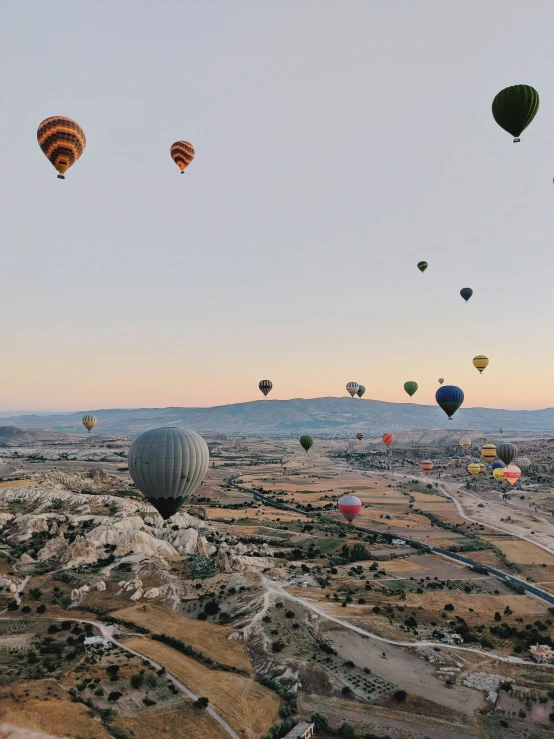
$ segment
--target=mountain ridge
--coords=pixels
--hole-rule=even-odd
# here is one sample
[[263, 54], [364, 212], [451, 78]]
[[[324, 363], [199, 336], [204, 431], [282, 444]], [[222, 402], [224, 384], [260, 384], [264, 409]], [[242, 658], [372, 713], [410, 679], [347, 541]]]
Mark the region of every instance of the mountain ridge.
[[554, 432], [554, 408], [535, 410], [510, 410], [475, 407], [459, 409], [452, 421], [448, 421], [442, 410], [436, 406], [341, 397], [323, 397], [325, 398], [277, 400], [266, 399], [202, 408], [195, 408], [174, 406], [163, 408], [102, 409], [44, 415], [26, 415], [0, 418], [0, 428], [10, 425], [28, 429], [38, 429], [70, 433], [85, 432], [81, 424], [82, 414], [93, 413], [99, 421], [94, 433], [137, 433], [153, 427], [167, 425], [193, 428], [202, 433], [220, 433], [234, 435], [251, 435], [294, 436], [302, 432], [311, 431], [322, 436], [348, 436], [353, 432], [361, 431], [366, 434], [378, 434], [387, 431], [396, 432], [417, 430], [427, 428], [452, 430], [456, 429], [497, 430], [501, 426], [511, 433], [524, 432]]

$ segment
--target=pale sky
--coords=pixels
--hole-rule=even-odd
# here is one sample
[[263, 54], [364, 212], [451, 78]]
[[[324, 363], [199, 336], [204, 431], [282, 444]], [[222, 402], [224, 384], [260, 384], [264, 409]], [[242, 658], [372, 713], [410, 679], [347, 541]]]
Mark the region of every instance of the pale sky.
[[[11, 0], [0, 14], [2, 166], [1, 262], [2, 348], [0, 410], [70, 410], [114, 407], [215, 405], [261, 398], [258, 380], [273, 380], [272, 398], [345, 395], [345, 382], [354, 380], [367, 386], [366, 398], [408, 402], [402, 383], [415, 379], [421, 387], [412, 401], [433, 404], [439, 375], [465, 389], [465, 407], [539, 408], [553, 405], [554, 224], [554, 3], [550, 0], [467, 0], [462, 4], [439, 0], [209, 0], [48, 0]], [[35, 142], [37, 125], [52, 114], [73, 117], [86, 131], [87, 150], [61, 182]], [[491, 102], [501, 88], [520, 83], [534, 85], [542, 99], [537, 116], [517, 146], [491, 117]], [[196, 159], [182, 177], [168, 154], [176, 139], [188, 140], [196, 147]], [[491, 360], [481, 377], [470, 360], [482, 352]], [[475, 291], [467, 306], [458, 294], [467, 285]], [[424, 276], [415, 267], [420, 259], [430, 262]]]

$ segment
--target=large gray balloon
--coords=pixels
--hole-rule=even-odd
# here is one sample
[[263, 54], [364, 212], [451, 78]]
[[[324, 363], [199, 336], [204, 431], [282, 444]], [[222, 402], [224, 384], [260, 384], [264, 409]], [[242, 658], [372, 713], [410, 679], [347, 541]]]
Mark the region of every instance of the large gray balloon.
[[503, 442], [497, 446], [497, 451], [496, 449], [497, 457], [506, 465], [510, 465], [517, 455], [518, 451], [517, 446], [513, 444], [507, 442]]
[[200, 484], [208, 468], [209, 462], [209, 452], [207, 444], [199, 434], [190, 430], [183, 430], [173, 427], [165, 427], [147, 431], [138, 436], [131, 445], [128, 456], [128, 465], [130, 474], [137, 487], [166, 520], [178, 511]]

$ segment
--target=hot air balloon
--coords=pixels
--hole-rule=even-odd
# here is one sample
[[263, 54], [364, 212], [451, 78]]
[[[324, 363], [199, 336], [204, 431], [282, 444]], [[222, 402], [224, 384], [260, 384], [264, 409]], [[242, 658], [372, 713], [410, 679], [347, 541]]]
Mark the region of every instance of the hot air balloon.
[[441, 386], [444, 382], [444, 378], [440, 377], [442, 378], [438, 378], [438, 381]]
[[452, 463], [456, 466], [459, 466], [461, 462], [461, 457], [457, 455], [454, 455], [451, 459]]
[[507, 465], [503, 470], [504, 475], [504, 479], [505, 479], [512, 485], [516, 484], [521, 476], [521, 471], [519, 467], [515, 465]]
[[500, 427], [499, 429], [499, 433], [502, 435], [503, 435], [504, 429], [505, 428]]
[[166, 427], [149, 430], [139, 435], [131, 445], [128, 456], [129, 473], [137, 487], [162, 516], [165, 521], [178, 511], [201, 483], [209, 465], [209, 452], [207, 444], [201, 436], [192, 430], [184, 430], [174, 427]]
[[394, 440], [394, 438], [393, 434], [389, 433], [385, 433], [382, 437], [383, 442], [384, 442], [388, 449], [390, 447]]
[[479, 473], [481, 476], [485, 474], [486, 470], [486, 465], [482, 463], [481, 462], [479, 466], [480, 468]]
[[354, 382], [349, 382], [346, 384], [346, 388], [347, 392], [351, 395], [352, 399], [356, 393], [357, 394], [359, 387], [358, 383]]
[[427, 269], [428, 265], [429, 264], [425, 261], [420, 261], [419, 263], [418, 261], [417, 267], [422, 273]]
[[410, 397], [414, 395], [418, 388], [418, 383], [414, 381], [407, 381], [404, 385], [404, 389], [406, 392]]
[[489, 364], [489, 360], [486, 356], [482, 355], [478, 355], [473, 358], [473, 366], [479, 371], [480, 375]]
[[513, 463], [521, 469], [525, 469], [529, 468], [531, 464], [531, 460], [528, 458], [524, 456], [520, 457], [517, 457]]
[[185, 141], [177, 141], [171, 146], [170, 151], [171, 157], [182, 173], [189, 165], [192, 161], [195, 155], [195, 149], [191, 144]]
[[450, 421], [456, 411], [462, 404], [464, 400], [464, 393], [459, 387], [450, 385], [440, 387], [436, 393], [436, 402], [447, 415]]
[[263, 380], [259, 382], [259, 388], [265, 397], [266, 396], [268, 395], [272, 388], [272, 382], [268, 380]]
[[490, 463], [495, 459], [496, 455], [496, 446], [491, 443], [487, 443], [482, 446], [480, 451], [483, 457], [486, 461]]
[[498, 125], [514, 137], [514, 143], [519, 142], [521, 134], [533, 120], [539, 108], [539, 96], [537, 91], [529, 85], [514, 85], [504, 89], [495, 96], [492, 105], [493, 116]]
[[459, 443], [461, 447], [465, 450], [469, 449], [471, 445], [471, 440], [467, 437], [462, 437]]
[[493, 475], [494, 479], [500, 482], [504, 481], [504, 469], [506, 468], [497, 468], [493, 469]]
[[466, 302], [470, 299], [473, 294], [473, 290], [470, 288], [465, 287], [467, 288], [463, 288], [460, 290], [460, 294], [462, 297]]
[[496, 469], [502, 469], [506, 466], [505, 465], [502, 461], [498, 460], [494, 460], [491, 465], [491, 469], [494, 471]]
[[507, 442], [503, 442], [497, 446], [497, 455], [500, 460], [506, 464], [504, 465], [510, 465], [517, 455], [518, 451], [515, 445]]
[[365, 386], [359, 384], [357, 394], [360, 398], [365, 394], [366, 390]]
[[362, 505], [358, 497], [347, 494], [339, 498], [338, 505], [339, 510], [345, 519], [350, 523], [359, 515]]
[[81, 127], [74, 120], [60, 116], [53, 116], [42, 121], [37, 130], [37, 140], [42, 151], [58, 172], [58, 179], [65, 179], [65, 172], [75, 163], [85, 150], [86, 144], [86, 137]]
[[97, 424], [97, 420], [95, 416], [93, 415], [85, 415], [82, 419], [82, 423], [88, 431], [90, 433], [92, 429]]
[[359, 432], [356, 435], [356, 436], [359, 441], [363, 440], [364, 436], [363, 433]]
[[433, 468], [433, 462], [430, 460], [423, 460], [420, 465], [425, 474], [428, 475], [429, 473]]
[[315, 442], [314, 441], [313, 437], [309, 435], [302, 435], [299, 440], [301, 445], [305, 450], [307, 453], [313, 444]]
[[467, 471], [471, 476], [476, 477], [480, 474], [480, 464], [478, 463], [471, 463], [466, 467]]

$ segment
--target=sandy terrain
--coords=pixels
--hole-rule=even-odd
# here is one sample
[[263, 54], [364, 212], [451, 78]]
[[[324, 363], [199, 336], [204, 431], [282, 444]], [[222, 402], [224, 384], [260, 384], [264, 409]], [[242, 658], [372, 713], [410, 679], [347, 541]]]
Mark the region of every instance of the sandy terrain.
[[[472, 717], [483, 703], [483, 696], [478, 692], [463, 686], [457, 686], [454, 690], [448, 687], [434, 675], [434, 668], [412, 652], [409, 648], [403, 648], [367, 638], [327, 622], [324, 627], [326, 632], [326, 637], [330, 639], [343, 659], [352, 661], [360, 668], [368, 667], [376, 675], [396, 685], [400, 685], [409, 692], [458, 712]], [[387, 658], [381, 657], [384, 652]]]
[[116, 725], [128, 730], [132, 730], [134, 739], [188, 739], [229, 739], [229, 734], [205, 711], [195, 709], [192, 704], [182, 704], [178, 706], [170, 706], [156, 710], [143, 711], [137, 716], [129, 717], [120, 715], [116, 721]]
[[278, 719], [278, 712], [280, 701], [277, 695], [254, 680], [227, 672], [210, 669], [164, 644], [144, 638], [132, 638], [125, 642], [126, 646], [141, 652], [163, 666], [198, 695], [208, 697], [211, 704], [223, 718], [227, 720], [239, 734], [243, 728], [247, 739], [259, 739]]

